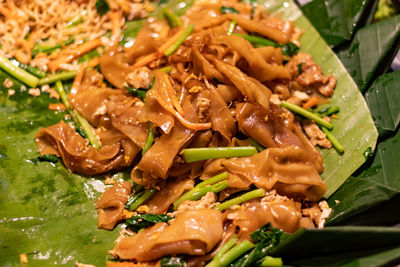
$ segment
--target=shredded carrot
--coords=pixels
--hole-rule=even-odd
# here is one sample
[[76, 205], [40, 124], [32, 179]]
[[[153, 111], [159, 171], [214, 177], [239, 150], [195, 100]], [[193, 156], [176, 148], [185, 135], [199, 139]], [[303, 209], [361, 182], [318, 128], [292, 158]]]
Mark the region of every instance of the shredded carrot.
[[69, 96], [71, 103], [74, 102], [73, 99], [77, 93], [79, 88], [81, 84], [86, 71], [86, 67], [85, 64], [82, 64], [77, 74], [74, 79], [70, 92]]
[[339, 119], [339, 116], [335, 115], [337, 114], [333, 114], [332, 113], [331, 118], [335, 119]]
[[154, 52], [145, 56], [140, 57], [135, 63], [135, 64], [132, 66], [136, 68], [145, 66], [146, 65], [159, 58], [159, 57], [158, 53]]
[[303, 104], [303, 108], [306, 109], [314, 107], [318, 105], [318, 100], [317, 96], [314, 96], [310, 98], [307, 102]]
[[166, 91], [169, 96], [170, 99], [172, 99], [172, 102], [175, 108], [178, 112], [179, 114], [183, 116], [184, 113], [182, 108], [178, 101], [176, 93], [167, 74], [163, 73], [164, 79], [167, 86], [166, 87]]
[[[169, 112], [176, 117], [181, 124], [186, 127], [193, 130], [203, 130], [210, 129], [211, 127], [211, 122], [205, 123], [195, 123], [191, 122], [186, 119], [178, 112], [171, 106], [166, 103], [164, 99], [160, 98], [158, 98], [158, 100], [161, 106], [162, 106]], [[151, 94], [151, 89], [150, 91], [149, 90], [147, 94]]]
[[26, 44], [26, 48], [31, 54], [31, 52], [35, 45], [37, 38], [37, 31], [32, 31]]
[[95, 57], [93, 58], [86, 63], [86, 67], [91, 68], [95, 67], [100, 64], [100, 57]]
[[61, 64], [63, 64], [68, 63], [77, 58], [102, 45], [101, 39], [97, 38], [98, 39], [91, 40], [84, 43], [79, 46], [73, 51], [71, 51], [67, 53], [61, 53], [61, 55], [48, 63], [48, 67], [50, 71], [55, 71], [59, 69]]
[[158, 53], [162, 54], [160, 55], [162, 56], [168, 49], [170, 47], [180, 38], [185, 31], [185, 29], [181, 29], [169, 39], [158, 49]]
[[65, 104], [59, 103], [50, 103], [48, 108], [50, 109], [48, 110], [63, 111], [67, 108], [63, 105]]
[[109, 15], [112, 25], [111, 45], [111, 46], [115, 48], [118, 44], [119, 40], [121, 36], [121, 21], [122, 15], [120, 11], [116, 11], [109, 13]]

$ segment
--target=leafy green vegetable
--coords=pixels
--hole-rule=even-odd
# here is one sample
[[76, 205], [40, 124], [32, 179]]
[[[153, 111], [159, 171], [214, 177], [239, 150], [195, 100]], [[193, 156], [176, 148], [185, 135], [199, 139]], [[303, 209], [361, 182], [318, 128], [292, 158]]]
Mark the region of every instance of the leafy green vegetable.
[[374, 78], [390, 66], [391, 61], [399, 45], [398, 40], [400, 36], [400, 15], [390, 19], [364, 27], [357, 32], [349, 47], [338, 52], [338, 56], [346, 67], [359, 88], [362, 92], [368, 89]]
[[349, 226], [343, 226], [341, 227], [326, 227], [323, 229], [306, 229], [302, 228], [295, 233], [284, 239], [272, 250], [270, 255], [283, 257], [285, 260], [289, 259], [289, 264], [291, 260], [305, 258], [317, 255], [321, 256], [325, 255], [361, 251], [371, 249], [375, 249], [398, 246], [400, 238], [400, 228], [383, 227]]
[[50, 154], [44, 154], [46, 155], [42, 155], [38, 157], [38, 160], [43, 161], [51, 162], [54, 163], [58, 162], [58, 157], [56, 155]]
[[284, 55], [292, 57], [293, 56], [298, 53], [300, 48], [298, 46], [291, 42], [288, 42], [288, 43], [281, 45], [282, 53]]
[[385, 135], [389, 133], [393, 133], [397, 129], [400, 122], [400, 72], [393, 72], [391, 73], [385, 74], [377, 78], [368, 90], [365, 95], [365, 97], [380, 135]]
[[301, 63], [297, 65], [297, 70], [299, 75], [301, 75], [303, 72], [303, 64]]
[[335, 224], [353, 215], [375, 206], [400, 194], [400, 174], [398, 171], [398, 163], [400, 156], [400, 130], [395, 136], [384, 141], [379, 144], [372, 163], [369, 168], [359, 175], [359, 177], [351, 177], [344, 183], [342, 187], [329, 198], [328, 203], [333, 210], [331, 215], [328, 220], [328, 224]]
[[237, 11], [239, 10], [234, 9], [236, 8], [223, 6], [220, 8], [220, 12], [223, 14], [231, 13], [236, 14], [240, 13]]
[[101, 15], [105, 15], [110, 9], [109, 5], [107, 1], [108, 0], [97, 0], [95, 5], [96, 5], [97, 12]]
[[161, 259], [160, 263], [162, 267], [186, 267], [187, 265], [183, 258], [181, 257], [165, 257]]
[[144, 101], [145, 99], [145, 95], [146, 97], [147, 90], [139, 89], [138, 89], [131, 87], [125, 86], [125, 89], [130, 93], [135, 96], [139, 97], [140, 98]]
[[153, 128], [153, 124], [152, 122], [148, 122], [148, 137], [147, 137], [145, 145], [142, 150], [142, 155], [144, 155], [150, 148], [154, 141], [154, 136], [155, 134]]
[[254, 248], [249, 252], [244, 255], [231, 264], [230, 267], [242, 267], [255, 266], [260, 265], [263, 261], [265, 256], [268, 255], [271, 250], [278, 245], [280, 241], [288, 237], [289, 235], [276, 228], [272, 228], [270, 224], [268, 223], [257, 230], [251, 234], [252, 239], [256, 244]]
[[146, 228], [155, 224], [159, 222], [167, 222], [174, 218], [163, 214], [139, 214], [141, 215], [134, 216], [130, 218], [125, 222], [128, 228], [135, 232], [137, 232], [141, 229]]
[[337, 46], [351, 40], [353, 35], [357, 28], [359, 28], [365, 19], [367, 13], [373, 13], [374, 9], [374, 5], [378, 2], [375, 0], [313, 0], [301, 8], [304, 14], [311, 22], [328, 44], [333, 46]]

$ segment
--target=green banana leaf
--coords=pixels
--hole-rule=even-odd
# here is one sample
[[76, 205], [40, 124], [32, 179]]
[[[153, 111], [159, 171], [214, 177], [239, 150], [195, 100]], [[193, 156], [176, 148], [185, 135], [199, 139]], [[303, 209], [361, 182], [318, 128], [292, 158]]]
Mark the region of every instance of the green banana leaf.
[[[5, 77], [4, 73], [0, 73], [0, 123], [0, 200], [0, 258], [2, 266], [19, 266], [19, 254], [23, 253], [28, 254], [29, 266], [52, 266], [56, 264], [72, 265], [75, 261], [104, 266], [107, 251], [113, 247], [113, 241], [119, 233], [119, 228], [112, 231], [98, 230], [94, 202], [104, 188], [101, 177], [86, 177], [70, 174], [60, 162], [54, 163], [36, 161], [38, 154], [33, 140], [38, 128], [54, 124], [64, 118], [65, 112], [48, 111], [48, 104], [55, 101], [48, 98], [46, 94], [36, 98], [30, 97], [26, 91], [20, 93], [18, 83], [14, 80], [15, 95], [9, 96], [6, 88], [2, 87]], [[334, 149], [322, 151], [326, 167], [322, 176], [328, 186], [327, 197], [333, 193], [365, 160], [362, 154], [367, 147], [375, 147], [377, 133], [365, 102], [353, 81], [338, 59], [292, 1], [278, 0], [274, 1], [260, 1], [269, 11], [281, 13], [284, 18], [293, 19], [300, 28], [307, 31], [301, 40], [302, 50], [311, 53], [318, 64], [320, 64], [325, 72], [335, 75], [338, 79], [338, 85], [332, 103], [340, 106], [340, 119], [333, 122], [335, 128], [333, 133], [346, 148], [344, 155], [339, 155]], [[170, 1], [170, 5], [187, 8], [193, 1]], [[135, 36], [135, 30], [130, 30], [131, 37]], [[136, 25], [132, 24], [127, 29], [135, 29]]]
[[314, 0], [301, 7], [304, 14], [318, 31], [328, 44], [335, 47], [351, 40], [354, 33], [360, 26], [365, 19], [366, 15], [375, 12], [371, 12], [378, 1], [376, 0], [318, 0]]
[[399, 46], [400, 30], [400, 15], [365, 27], [357, 32], [350, 46], [338, 52], [338, 56], [346, 67], [356, 83], [362, 92], [368, 89], [374, 78], [385, 71], [389, 67], [391, 62], [397, 51]]
[[281, 241], [279, 245], [271, 252], [272, 255], [282, 257], [290, 262], [296, 259], [303, 259], [312, 256], [322, 256], [326, 255], [376, 249], [395, 247], [400, 246], [400, 228], [382, 227], [354, 226], [343, 226], [341, 227], [326, 227], [323, 229], [301, 229], [287, 238]]
[[400, 122], [400, 71], [394, 72], [383, 75], [377, 78], [365, 94], [365, 98], [372, 114], [376, 126], [380, 135], [381, 136], [389, 134], [395, 132]]
[[328, 267], [373, 267], [390, 266], [394, 266], [400, 259], [400, 247], [386, 249], [388, 248], [362, 251], [358, 252], [351, 252], [311, 258], [300, 260], [291, 261], [290, 264], [294, 266], [301, 267], [317, 267], [321, 266]]
[[400, 130], [395, 136], [388, 139], [383, 142], [379, 143], [371, 166], [363, 172], [357, 177], [350, 177], [328, 200], [329, 205], [333, 210], [331, 215], [328, 220], [328, 224], [334, 224], [347, 218], [355, 214], [377, 205], [400, 194], [400, 174], [398, 171], [398, 166], [400, 155]]

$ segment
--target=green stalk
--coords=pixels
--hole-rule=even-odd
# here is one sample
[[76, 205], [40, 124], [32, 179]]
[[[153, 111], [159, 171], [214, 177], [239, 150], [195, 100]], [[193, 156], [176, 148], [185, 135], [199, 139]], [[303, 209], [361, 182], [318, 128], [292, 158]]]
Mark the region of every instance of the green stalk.
[[172, 69], [171, 66], [168, 66], [161, 68], [158, 70], [164, 72], [168, 74], [171, 70]]
[[330, 107], [329, 109], [321, 111], [318, 112], [321, 117], [328, 116], [329, 116], [335, 113], [339, 112], [340, 109], [339, 106], [332, 106], [334, 107]]
[[58, 81], [62, 81], [69, 80], [75, 77], [77, 73], [77, 71], [70, 71], [66, 72], [62, 72], [51, 75], [46, 77], [39, 80], [38, 85], [41, 85], [54, 83]]
[[245, 240], [238, 244], [232, 248], [230, 250], [220, 257], [211, 261], [210, 263], [205, 266], [207, 267], [225, 267], [227, 266], [241, 256], [254, 247], [254, 244], [247, 240]]
[[235, 233], [217, 252], [215, 255], [213, 260], [219, 260], [223, 254], [224, 254], [230, 249], [234, 246], [238, 239], [238, 237]]
[[140, 191], [144, 188], [144, 186], [139, 184], [135, 184], [133, 188], [134, 192], [136, 193]]
[[163, 8], [162, 11], [163, 16], [168, 20], [171, 27], [178, 27], [182, 26], [182, 23], [179, 17], [168, 9], [169, 8]]
[[[76, 17], [72, 19], [72, 20], [68, 22], [66, 28], [72, 28], [84, 22], [84, 21], [83, 17], [79, 16], [81, 17]], [[82, 16], [84, 16], [88, 13], [86, 12], [88, 11], [84, 10], [83, 9]]]
[[228, 172], [224, 172], [209, 178], [200, 183], [195, 186], [196, 189], [206, 187], [207, 185], [214, 184], [223, 180], [229, 179], [228, 178]]
[[323, 131], [326, 135], [327, 139], [331, 142], [333, 146], [339, 153], [343, 153], [344, 152], [344, 148], [339, 142], [331, 133], [327, 128], [323, 127], [322, 128]]
[[281, 106], [286, 108], [292, 111], [305, 117], [314, 121], [318, 124], [326, 128], [331, 129], [333, 128], [333, 125], [315, 114], [302, 108], [298, 106], [293, 104], [286, 101], [282, 101]]
[[55, 89], [60, 96], [62, 102], [66, 108], [69, 113], [71, 113], [71, 108], [68, 97], [64, 89], [63, 85], [61, 81], [57, 81], [55, 85]]
[[14, 59], [10, 59], [10, 62], [14, 65], [23, 69], [39, 78], [42, 78], [46, 76], [46, 72], [43, 71], [36, 67], [31, 67], [33, 66], [23, 64], [18, 61]]
[[132, 211], [131, 207], [139, 198], [140, 197], [145, 193], [145, 191], [141, 191], [139, 190], [134, 192], [136, 193], [131, 197], [129, 199], [125, 205], [125, 208], [130, 210]]
[[40, 53], [49, 53], [68, 45], [72, 44], [75, 40], [76, 39], [70, 38], [62, 44], [50, 45], [45, 45], [47, 44], [41, 45], [36, 45], [32, 52], [32, 56], [34, 56]]
[[30, 87], [35, 88], [37, 87], [39, 80], [38, 78], [24, 70], [23, 69], [16, 66], [10, 62], [7, 58], [0, 54], [0, 68], [2, 69], [9, 74], [17, 79]]
[[235, 21], [231, 21], [230, 26], [229, 24], [229, 28], [227, 34], [228, 35], [232, 35], [233, 32], [237, 24], [237, 22]]
[[194, 24], [190, 24], [186, 29], [182, 35], [172, 46], [168, 48], [164, 55], [167, 56], [169, 56], [173, 54], [183, 42], [184, 42], [194, 29]]
[[265, 148], [261, 145], [255, 140], [252, 138], [250, 138], [250, 142], [252, 146], [254, 146], [257, 150], [258, 152], [262, 152]]
[[80, 114], [76, 110], [72, 110], [72, 109], [69, 102], [68, 97], [64, 89], [63, 85], [61, 81], [57, 81], [55, 84], [55, 88], [57, 92], [60, 96], [62, 102], [73, 119], [77, 127], [77, 128], [81, 127], [85, 133], [89, 141], [92, 146], [98, 149], [100, 148], [100, 145], [95, 133], [92, 127], [86, 119]]
[[260, 266], [263, 267], [278, 267], [283, 266], [283, 263], [282, 258], [276, 258], [269, 256], [265, 256], [265, 257], [262, 262]]
[[221, 147], [199, 148], [195, 148], [183, 149], [180, 153], [188, 163], [198, 161], [212, 159], [221, 158], [242, 157], [247, 156], [251, 156], [257, 153], [257, 148], [249, 146], [247, 147]]
[[148, 131], [149, 133], [147, 138], [146, 141], [145, 145], [142, 150], [142, 156], [149, 150], [152, 145], [154, 141], [154, 136], [153, 123], [149, 121], [148, 126]]
[[280, 46], [276, 43], [267, 39], [255, 36], [248, 35], [236, 33], [232, 34], [238, 36], [239, 36], [243, 38], [248, 41], [254, 45], [269, 46], [277, 47]]
[[79, 122], [80, 127], [82, 128], [86, 135], [91, 145], [97, 149], [101, 148], [100, 147], [100, 144], [94, 131], [94, 130], [90, 124], [78, 111], [74, 110], [71, 112], [75, 115]]
[[240, 204], [251, 199], [257, 198], [265, 196], [265, 190], [263, 189], [257, 189], [252, 191], [251, 191], [244, 194], [240, 196], [229, 200], [219, 204], [218, 206], [214, 207], [214, 209], [222, 211], [232, 206]]
[[195, 188], [186, 193], [180, 197], [173, 203], [174, 207], [174, 210], [177, 210], [180, 204], [184, 201], [189, 200], [193, 201], [198, 200], [209, 192], [212, 192], [217, 193], [227, 188], [228, 186], [228, 182], [229, 181], [225, 180], [212, 185], [207, 187]]
[[153, 196], [156, 191], [156, 189], [151, 189], [147, 191], [146, 191], [137, 198], [131, 205], [129, 209], [132, 211], [134, 211], [140, 206], [144, 203], [150, 198]]

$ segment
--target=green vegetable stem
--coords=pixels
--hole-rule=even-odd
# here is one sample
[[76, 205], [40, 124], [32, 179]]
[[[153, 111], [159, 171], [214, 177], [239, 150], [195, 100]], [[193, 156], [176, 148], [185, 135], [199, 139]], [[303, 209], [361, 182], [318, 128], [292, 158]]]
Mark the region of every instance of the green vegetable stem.
[[251, 191], [244, 194], [240, 196], [224, 202], [213, 208], [222, 211], [234, 205], [237, 205], [249, 200], [256, 198], [263, 197], [265, 194], [266, 193], [264, 189], [258, 189]]
[[254, 244], [247, 240], [245, 240], [238, 244], [222, 255], [218, 257], [215, 257], [211, 262], [206, 265], [206, 267], [225, 267], [227, 266], [238, 258], [245, 253], [250, 250], [254, 247]]
[[167, 56], [169, 56], [173, 54], [178, 48], [188, 37], [194, 29], [194, 24], [190, 24], [186, 29], [182, 35], [172, 46], [168, 48], [164, 55]]
[[14, 77], [25, 84], [33, 88], [35, 88], [38, 84], [39, 80], [38, 78], [19, 67], [14, 65], [13, 63], [9, 61], [6, 57], [1, 54], [0, 55], [0, 68]]
[[257, 149], [252, 146], [247, 146], [245, 147], [221, 147], [199, 148], [193, 148], [183, 149], [180, 153], [188, 163], [198, 161], [211, 159], [222, 158], [240, 157], [251, 156], [257, 153]]
[[70, 71], [66, 72], [62, 72], [51, 75], [43, 78], [39, 80], [38, 85], [42, 85], [54, 83], [58, 81], [63, 81], [72, 79], [76, 76], [77, 72], [78, 71]]
[[328, 129], [332, 129], [333, 128], [332, 124], [323, 119], [317, 115], [298, 106], [294, 104], [290, 103], [286, 101], [282, 101], [281, 106], [287, 108], [287, 109], [303, 116], [314, 121], [318, 124]]
[[174, 209], [175, 210], [177, 210], [179, 206], [183, 201], [188, 200], [198, 200], [209, 192], [212, 192], [217, 193], [227, 188], [228, 187], [228, 183], [227, 179], [228, 177], [228, 173], [226, 172], [222, 172], [224, 173], [219, 174], [204, 181], [195, 186], [193, 189], [184, 194], [180, 197], [173, 203]]

